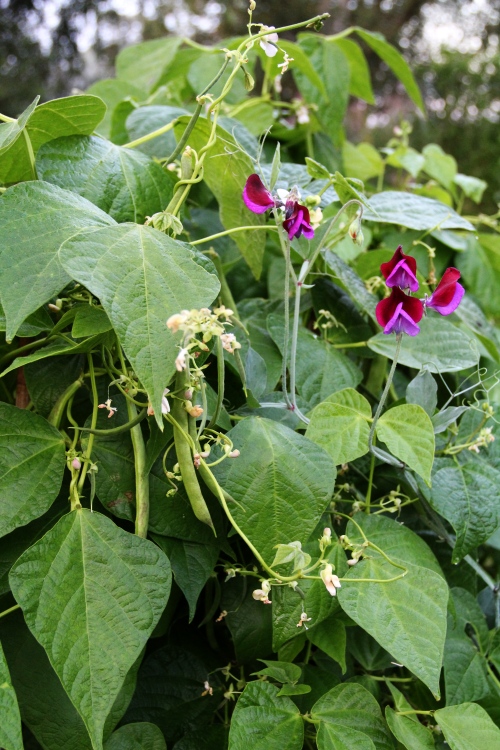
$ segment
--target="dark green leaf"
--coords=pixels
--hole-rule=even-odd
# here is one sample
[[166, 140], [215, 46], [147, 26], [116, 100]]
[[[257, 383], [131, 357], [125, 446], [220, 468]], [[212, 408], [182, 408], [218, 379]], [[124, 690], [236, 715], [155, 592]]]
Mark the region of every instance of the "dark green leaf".
[[0, 645], [0, 715], [1, 719], [0, 728], [0, 744], [4, 750], [23, 750], [23, 746], [21, 724], [21, 719], [16, 694], [10, 676], [9, 670], [4, 655], [1, 644]]
[[406, 391], [406, 402], [409, 404], [414, 404], [418, 405], [432, 418], [437, 405], [437, 383], [428, 370], [424, 369], [418, 373], [416, 377], [408, 384]]
[[261, 682], [250, 682], [246, 687], [239, 699], [232, 717], [229, 739], [229, 750], [246, 750], [250, 736], [253, 750], [281, 750], [285, 747], [289, 750], [302, 750], [304, 731], [303, 722], [298, 709], [288, 697], [278, 697], [278, 689], [269, 683]]
[[323, 402], [314, 408], [310, 416], [310, 422], [305, 435], [326, 450], [331, 456], [336, 465], [350, 462], [368, 452], [369, 422], [371, 418], [371, 407], [368, 401], [360, 394], [352, 388], [347, 388], [331, 395]]
[[45, 513], [55, 499], [59, 491], [65, 466], [65, 451], [64, 440], [60, 433], [43, 418], [35, 414], [4, 403], [0, 403], [0, 495], [2, 499], [0, 506], [0, 536], [4, 536], [17, 527], [22, 526]]
[[386, 719], [390, 729], [398, 741], [408, 750], [431, 750], [435, 747], [433, 736], [429, 730], [420, 723], [416, 717], [400, 715], [393, 710], [389, 705], [385, 710]]
[[[133, 110], [126, 120], [126, 127], [131, 140], [136, 140], [170, 123], [177, 118], [187, 114], [187, 110], [182, 108], [160, 105], [141, 106]], [[173, 129], [153, 139], [137, 146], [139, 150], [151, 157], [166, 158], [173, 152], [176, 146], [176, 141]]]
[[162, 732], [156, 725], [145, 722], [138, 722], [140, 723], [126, 724], [115, 731], [107, 741], [104, 746], [105, 750], [166, 750], [166, 744]]
[[377, 423], [376, 430], [377, 438], [385, 443], [393, 455], [402, 461], [411, 469], [424, 478], [426, 482], [430, 487], [435, 446], [434, 429], [430, 418], [421, 406], [413, 404], [404, 404], [389, 409], [382, 414]]

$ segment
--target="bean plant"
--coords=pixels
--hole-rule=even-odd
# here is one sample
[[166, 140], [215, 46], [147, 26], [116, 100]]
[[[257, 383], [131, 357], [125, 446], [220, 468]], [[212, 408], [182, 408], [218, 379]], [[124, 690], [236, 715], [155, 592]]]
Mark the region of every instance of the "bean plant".
[[420, 116], [426, 116], [421, 95], [406, 61], [382, 36], [356, 27], [324, 37], [321, 15], [284, 28], [263, 27], [251, 0], [247, 33], [211, 47], [173, 36], [126, 47], [117, 55], [115, 76], [65, 98], [39, 103], [39, 96], [16, 120], [0, 114], [0, 365], [0, 746], [6, 750], [221, 750], [399, 750], [497, 750], [500, 746], [500, 451], [498, 446], [500, 335], [499, 217], [478, 213], [486, 182], [460, 172], [455, 160], [435, 144], [413, 149], [410, 124], [402, 119], [384, 149], [347, 140], [353, 101], [376, 104], [365, 53], [377, 54], [393, 73]]

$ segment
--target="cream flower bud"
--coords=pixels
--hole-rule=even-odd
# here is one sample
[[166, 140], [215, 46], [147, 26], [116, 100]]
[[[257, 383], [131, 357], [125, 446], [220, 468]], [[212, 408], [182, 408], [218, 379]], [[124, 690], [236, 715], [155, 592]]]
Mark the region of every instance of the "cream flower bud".
[[192, 417], [196, 418], [200, 417], [203, 413], [203, 408], [198, 405], [194, 405], [196, 406], [192, 406], [192, 408], [188, 410], [188, 412]]

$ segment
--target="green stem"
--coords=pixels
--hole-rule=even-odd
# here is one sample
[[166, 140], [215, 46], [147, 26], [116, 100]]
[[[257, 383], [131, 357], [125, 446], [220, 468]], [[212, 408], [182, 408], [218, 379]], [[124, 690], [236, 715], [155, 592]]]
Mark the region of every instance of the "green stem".
[[290, 312], [289, 307], [290, 285], [291, 266], [290, 249], [290, 240], [284, 236], [284, 231], [282, 225], [278, 225], [280, 242], [285, 259], [284, 301], [284, 340], [283, 349], [282, 372], [282, 390], [286, 404], [289, 409], [294, 409], [288, 394], [287, 385], [287, 368], [289, 333], [289, 324]]
[[63, 416], [68, 403], [83, 384], [82, 376], [72, 383], [58, 398], [47, 419], [50, 424], [57, 428], [59, 428], [61, 420]]
[[26, 352], [42, 347], [50, 341], [52, 337], [48, 336], [42, 339], [38, 339], [27, 344], [14, 350], [7, 352], [0, 360], [0, 369], [6, 364], [15, 359]]
[[214, 412], [208, 425], [207, 430], [216, 426], [220, 414], [223, 402], [224, 394], [225, 367], [224, 360], [224, 352], [221, 337], [216, 337], [217, 357], [217, 367], [218, 383], [217, 400]]
[[0, 613], [0, 618], [1, 618], [18, 609], [20, 609], [20, 605], [18, 603], [10, 608]]
[[[94, 439], [92, 432], [89, 437], [86, 450], [83, 456], [84, 461], [77, 487], [77, 495], [71, 497], [71, 510], [77, 509], [80, 504], [78, 499], [82, 494], [84, 484], [87, 472], [90, 464]], [[91, 429], [94, 430], [96, 426], [98, 413], [98, 397], [92, 354], [88, 353], [87, 355], [91, 384], [93, 404], [93, 408], [91, 420]]]
[[[128, 422], [117, 427], [108, 429], [104, 429], [78, 428], [83, 432], [87, 432], [94, 435], [103, 436], [114, 436], [129, 431], [141, 422], [142, 422], [147, 415], [147, 409], [144, 409], [140, 412]], [[130, 401], [130, 404], [133, 409], [135, 408], [133, 402]], [[127, 402], [127, 408], [129, 403]]]
[[35, 157], [30, 137], [28, 133], [26, 127], [22, 130], [30, 162], [32, 172], [32, 176], [34, 180], [38, 180], [35, 161]]
[[[221, 284], [220, 294], [221, 300], [225, 307], [231, 309], [235, 314], [235, 318], [238, 315], [236, 303], [226, 279], [221, 259], [217, 252], [212, 249], [207, 252], [215, 267]], [[190, 244], [196, 244], [195, 242]]]
[[375, 456], [372, 452], [371, 457], [370, 469], [369, 473], [368, 486], [365, 498], [365, 511], [368, 515], [370, 513], [371, 499], [372, 490], [373, 484], [373, 480], [375, 464]]
[[336, 349], [358, 348], [365, 347], [367, 346], [367, 342], [363, 341], [364, 342], [348, 342], [340, 344], [331, 344], [332, 347]]
[[[128, 427], [130, 428], [131, 423], [136, 423], [130, 430], [130, 435], [132, 443], [134, 456], [136, 503], [135, 534], [143, 539], [147, 537], [149, 522], [149, 474], [145, 469], [147, 460], [146, 455], [146, 449], [141, 427], [139, 423], [144, 418], [137, 414], [136, 406], [131, 401], [127, 399], [126, 406], [129, 419]], [[118, 341], [118, 352], [123, 373], [127, 375], [127, 370], [123, 353], [121, 346]]]
[[396, 349], [393, 361], [387, 379], [386, 384], [374, 416], [369, 435], [368, 443], [370, 452], [373, 452], [373, 441], [377, 423], [385, 404], [388, 395], [395, 371], [401, 348], [403, 334], [399, 332], [396, 336]]
[[190, 120], [187, 125], [185, 130], [176, 147], [172, 153], [167, 157], [166, 162], [167, 164], [173, 162], [183, 150], [194, 128], [201, 113], [203, 104], [198, 104]]
[[221, 237], [229, 235], [235, 233], [245, 231], [261, 230], [270, 231], [277, 231], [277, 227], [266, 225], [255, 225], [251, 226], [246, 226], [236, 227], [217, 233], [213, 235], [190, 242], [191, 245], [194, 246], [206, 243]]
[[178, 121], [178, 117], [166, 125], [159, 128], [139, 138], [125, 144], [121, 147], [130, 149], [134, 148], [162, 135], [174, 128]]

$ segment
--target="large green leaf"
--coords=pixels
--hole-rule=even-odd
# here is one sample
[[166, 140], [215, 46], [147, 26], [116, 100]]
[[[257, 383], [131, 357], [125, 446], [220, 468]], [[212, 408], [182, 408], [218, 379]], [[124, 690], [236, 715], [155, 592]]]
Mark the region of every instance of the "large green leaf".
[[304, 738], [304, 725], [298, 709], [289, 697], [278, 697], [278, 688], [268, 683], [259, 681], [248, 683], [238, 701], [232, 717], [229, 739], [229, 750], [247, 750], [250, 741], [254, 750], [281, 750], [285, 747], [289, 750], [301, 750]]
[[457, 264], [470, 291], [481, 301], [481, 305], [485, 312], [496, 316], [500, 315], [500, 299], [497, 292], [500, 281], [500, 238], [495, 234], [478, 234], [478, 240], [469, 239], [469, 245], [465, 253], [458, 253]]
[[435, 747], [432, 733], [424, 726], [420, 723], [416, 717], [401, 715], [396, 712], [388, 705], [385, 710], [386, 719], [390, 729], [398, 741], [408, 750], [431, 750]]
[[379, 419], [376, 428], [377, 437], [385, 443], [393, 455], [397, 457], [418, 474], [430, 485], [435, 446], [434, 428], [430, 418], [421, 406], [414, 404], [405, 404], [386, 410]]
[[371, 83], [370, 68], [363, 52], [358, 44], [349, 39], [346, 38], [342, 39], [336, 39], [335, 44], [342, 50], [348, 61], [350, 72], [350, 94], [360, 98], [371, 104], [375, 104], [375, 99]]
[[124, 224], [102, 230], [77, 234], [61, 247], [60, 258], [66, 271], [99, 298], [118, 335], [127, 356], [150, 397], [159, 425], [162, 425], [161, 404], [164, 389], [175, 372], [175, 359], [178, 352], [177, 339], [164, 324], [169, 316], [184, 309], [205, 307], [212, 303], [219, 289], [218, 279], [195, 261], [192, 251], [185, 245], [149, 227]]
[[231, 512], [240, 527], [268, 563], [274, 559], [274, 545], [298, 540], [305, 543], [317, 524], [332, 494], [335, 476], [335, 469], [327, 453], [305, 437], [274, 421], [249, 416], [227, 434], [241, 454], [237, 459], [226, 459], [214, 469], [221, 486], [239, 503], [231, 506]]
[[166, 750], [165, 740], [161, 731], [156, 725], [145, 722], [124, 725], [114, 732], [105, 744], [105, 750]]
[[2, 157], [0, 169], [0, 182], [9, 183], [32, 179], [34, 177], [31, 162], [29, 142], [32, 150], [35, 155], [42, 144], [53, 139], [76, 134], [87, 135], [93, 132], [95, 128], [104, 116], [106, 109], [104, 102], [96, 96], [76, 95], [46, 102], [33, 110], [31, 105], [18, 120], [18, 128], [22, 127], [24, 137], [19, 137]]
[[[90, 337], [82, 341], [74, 341], [68, 336], [58, 336], [46, 346], [40, 348], [25, 356], [16, 358], [0, 375], [3, 376], [12, 371], [38, 361], [62, 355], [76, 355], [90, 351], [100, 344], [109, 343], [109, 338], [105, 333]], [[113, 334], [111, 337], [111, 344], [115, 342]]]
[[[162, 105], [151, 105], [140, 107], [131, 112], [126, 121], [126, 126], [131, 141], [140, 138], [170, 123], [177, 118], [187, 114], [187, 110], [182, 108]], [[151, 157], [162, 158], [168, 157], [174, 150], [177, 145], [173, 129], [157, 137], [138, 146], [139, 150]]]
[[103, 79], [93, 84], [87, 89], [87, 93], [98, 97], [103, 100], [106, 106], [106, 114], [94, 131], [107, 138], [110, 136], [113, 114], [116, 107], [123, 101], [132, 99], [140, 103], [144, 98], [144, 91], [130, 83], [119, 79]]
[[[368, 556], [347, 573], [338, 594], [340, 604], [350, 617], [378, 641], [398, 662], [402, 663], [428, 686], [434, 694], [439, 695], [439, 682], [446, 632], [446, 608], [448, 597], [448, 588], [441, 574], [437, 573], [430, 567], [424, 567], [417, 556], [421, 542], [411, 531], [400, 547], [396, 539], [392, 541], [394, 550], [384, 543], [384, 536], [389, 540], [403, 530], [394, 522], [388, 521], [389, 526], [381, 526], [376, 544], [390, 555], [391, 559], [405, 566], [407, 573], [403, 578], [386, 583], [349, 582], [349, 578], [387, 579], [395, 577], [403, 571], [391, 565], [372, 548]], [[358, 513], [356, 519], [361, 521], [368, 539], [373, 539], [369, 527]], [[356, 535], [355, 529], [349, 524], [347, 531], [349, 537]], [[380, 524], [378, 516], [376, 521], [369, 521], [369, 524]]]
[[4, 536], [19, 526], [27, 524], [47, 511], [59, 492], [65, 467], [65, 448], [63, 436], [43, 418], [35, 414], [4, 403], [0, 404], [0, 536]]
[[370, 692], [361, 685], [347, 683], [336, 686], [319, 699], [312, 708], [311, 715], [313, 719], [320, 722], [318, 734], [318, 750], [349, 750], [353, 748], [364, 750], [392, 750], [393, 746], [391, 738], [382, 716], [379, 704]]
[[331, 251], [325, 252], [325, 259], [328, 266], [334, 273], [334, 279], [340, 281], [362, 312], [367, 313], [374, 322], [377, 322], [375, 310], [378, 298], [368, 291], [363, 281], [355, 271], [337, 255]]
[[497, 750], [500, 745], [500, 730], [481, 706], [473, 703], [464, 703], [457, 706], [452, 706], [437, 710], [433, 716], [438, 723], [451, 750]]
[[425, 158], [423, 169], [426, 173], [453, 194], [454, 192], [454, 179], [457, 174], [457, 163], [454, 157], [445, 153], [439, 145], [430, 143], [423, 148], [422, 153]]
[[174, 58], [181, 41], [179, 37], [170, 37], [151, 40], [121, 49], [116, 59], [116, 77], [148, 93], [153, 89], [166, 69]]
[[473, 225], [467, 220], [454, 211], [451, 207], [437, 200], [405, 192], [393, 191], [385, 191], [374, 195], [370, 199], [370, 205], [377, 213], [373, 213], [368, 209], [364, 211], [363, 216], [364, 220], [400, 225], [414, 230], [453, 229], [458, 229], [474, 231]]
[[0, 202], [0, 263], [2, 270], [0, 277], [0, 298], [7, 319], [6, 338], [10, 341], [26, 318], [60, 291], [71, 280], [59, 262], [57, 251], [62, 242], [82, 228], [114, 224], [114, 220], [91, 203], [73, 193], [43, 182], [36, 181], [17, 185], [6, 191]]
[[21, 724], [21, 719], [16, 694], [11, 679], [7, 663], [5, 659], [1, 644], [0, 645], [0, 715], [1, 719], [0, 728], [0, 746], [5, 750], [23, 750], [23, 746]]
[[[324, 400], [333, 393], [346, 388], [354, 388], [362, 381], [362, 374], [358, 367], [345, 355], [326, 341], [316, 336], [301, 326], [298, 331], [296, 365], [296, 377], [297, 391], [308, 403], [311, 408]], [[284, 346], [284, 317], [277, 314], [270, 314], [267, 320], [268, 331], [282, 353]], [[290, 343], [288, 349], [290, 357]]]
[[331, 395], [323, 402], [314, 408], [310, 416], [310, 422], [305, 435], [326, 450], [332, 457], [335, 465], [347, 463], [367, 453], [368, 449], [369, 425], [371, 418], [371, 407], [368, 401], [360, 394], [352, 388], [347, 388]]
[[[10, 615], [0, 623], [0, 635], [10, 667], [13, 682], [18, 698], [23, 723], [27, 725], [44, 749], [51, 750], [92, 750], [92, 745], [83, 720], [71, 702], [49, 661], [45, 651], [33, 636], [25, 624], [21, 610]], [[105, 725], [104, 733], [105, 739], [122, 717], [134, 692], [137, 672], [142, 657], [142, 653], [129, 672], [108, 716]]]
[[449, 460], [444, 467], [442, 462], [432, 478], [432, 489], [429, 498], [432, 507], [452, 525], [456, 533], [456, 542], [452, 555], [452, 561], [457, 564], [465, 555], [488, 539], [500, 525], [500, 472], [485, 462], [470, 462], [463, 464]]
[[170, 201], [173, 192], [171, 179], [157, 163], [138, 151], [127, 149], [95, 136], [74, 136], [51, 141], [41, 148], [37, 157], [37, 170], [41, 179], [82, 196], [120, 222], [132, 221], [143, 223], [146, 217], [164, 209]]
[[272, 608], [267, 605], [257, 606], [252, 594], [252, 589], [240, 576], [225, 582], [222, 592], [221, 609], [227, 611], [228, 615], [224, 619], [231, 635], [237, 660], [241, 663], [252, 662], [259, 658], [271, 656], [273, 651], [272, 636]]
[[388, 43], [381, 34], [368, 31], [359, 27], [355, 27], [355, 31], [363, 40], [388, 66], [404, 86], [409, 96], [416, 105], [424, 112], [424, 105], [420, 91], [408, 64], [395, 47]]
[[[225, 229], [244, 226], [262, 226], [265, 222], [265, 217], [251, 212], [245, 205], [241, 196], [248, 176], [256, 170], [249, 156], [239, 149], [233, 137], [223, 128], [217, 127], [215, 144], [207, 151], [204, 163], [204, 180], [215, 196], [219, 205], [220, 219]], [[233, 234], [234, 241], [257, 279], [261, 273], [266, 231], [244, 231]], [[187, 143], [198, 151], [207, 144], [211, 131], [211, 122], [200, 118]], [[176, 138], [180, 138], [190, 120], [186, 116], [175, 128]]]
[[39, 99], [38, 95], [34, 100], [23, 112], [19, 117], [11, 122], [2, 122], [0, 125], [0, 156], [3, 156], [4, 154], [21, 136], [25, 127], [37, 105]]
[[[475, 366], [479, 359], [479, 351], [476, 343], [465, 333], [446, 320], [430, 315], [420, 322], [421, 331], [416, 337], [404, 336], [398, 362], [402, 364], [419, 370], [425, 367], [432, 373], [455, 372]], [[378, 353], [382, 354], [390, 359], [394, 358], [396, 347], [395, 336], [379, 333], [368, 341], [369, 348]]]
[[124, 682], [127, 673], [138, 657], [161, 615], [169, 596], [171, 576], [168, 558], [152, 543], [123, 531], [102, 515], [81, 509], [66, 515], [38, 542], [24, 553], [11, 570], [10, 581], [15, 598], [21, 606], [29, 628], [46, 650], [50, 660], [72, 702], [84, 720], [95, 749], [102, 750], [102, 738], [106, 718]]

